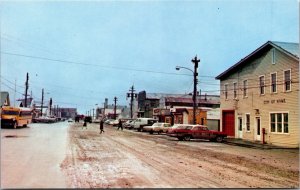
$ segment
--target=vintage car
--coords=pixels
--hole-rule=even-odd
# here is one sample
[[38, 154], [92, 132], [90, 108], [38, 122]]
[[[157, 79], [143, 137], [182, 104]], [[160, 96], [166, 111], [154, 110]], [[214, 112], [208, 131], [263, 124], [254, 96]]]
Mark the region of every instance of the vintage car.
[[155, 123], [151, 126], [145, 126], [143, 127], [143, 131], [149, 132], [151, 134], [156, 133], [160, 134], [161, 133], [166, 133], [171, 126], [169, 123], [165, 123], [157, 122], [159, 123]]
[[227, 134], [223, 132], [213, 130], [209, 130], [207, 126], [202, 125], [198, 125], [180, 124], [182, 125], [178, 126], [177, 127], [170, 130], [168, 130], [167, 135], [171, 137], [175, 137], [179, 139], [177, 140], [185, 140], [187, 141], [191, 139], [206, 139], [212, 141], [222, 142], [227, 136]]
[[143, 128], [146, 126], [150, 126], [159, 121], [157, 119], [149, 118], [137, 118], [134, 123], [134, 124], [133, 128], [137, 130], [138, 131], [143, 131]]

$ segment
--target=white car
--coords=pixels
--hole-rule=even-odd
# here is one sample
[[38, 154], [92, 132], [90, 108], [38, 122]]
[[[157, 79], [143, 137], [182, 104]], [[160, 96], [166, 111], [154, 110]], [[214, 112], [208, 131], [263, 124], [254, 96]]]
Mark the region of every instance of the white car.
[[108, 122], [109, 125], [113, 125], [114, 126], [118, 125], [119, 121], [117, 120], [112, 120]]
[[148, 126], [154, 125], [152, 124], [158, 122], [158, 120], [157, 119], [149, 118], [137, 118], [134, 123], [134, 124], [133, 128], [139, 131], [143, 131], [143, 127]]
[[149, 132], [151, 134], [155, 133], [155, 132], [159, 134], [162, 133], [166, 133], [171, 126], [169, 123], [165, 123], [157, 122], [159, 123], [155, 123], [151, 126], [145, 126], [143, 129], [143, 131]]

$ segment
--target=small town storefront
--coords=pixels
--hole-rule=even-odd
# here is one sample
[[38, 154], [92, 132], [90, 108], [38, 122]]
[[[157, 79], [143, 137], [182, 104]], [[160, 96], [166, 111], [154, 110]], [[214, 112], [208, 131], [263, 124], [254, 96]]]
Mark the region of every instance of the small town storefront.
[[[158, 108], [154, 108], [153, 111], [153, 117], [159, 121], [160, 122], [170, 123], [171, 125], [178, 124], [182, 124], [186, 123], [191, 124], [193, 123], [193, 109], [181, 108], [174, 108], [166, 109]], [[200, 109], [196, 110], [196, 123], [199, 124], [206, 125], [207, 121], [207, 110], [203, 109]]]

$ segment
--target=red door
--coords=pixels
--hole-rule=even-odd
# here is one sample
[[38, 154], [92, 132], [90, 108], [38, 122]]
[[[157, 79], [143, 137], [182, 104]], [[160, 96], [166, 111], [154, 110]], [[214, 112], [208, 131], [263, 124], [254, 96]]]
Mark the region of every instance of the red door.
[[229, 136], [235, 136], [235, 123], [234, 114], [234, 110], [223, 110], [222, 113], [222, 131], [226, 133]]

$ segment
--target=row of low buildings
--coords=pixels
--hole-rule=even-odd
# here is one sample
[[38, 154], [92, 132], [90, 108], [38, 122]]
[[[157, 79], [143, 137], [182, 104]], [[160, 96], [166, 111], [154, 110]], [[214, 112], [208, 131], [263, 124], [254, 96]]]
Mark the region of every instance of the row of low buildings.
[[[54, 116], [64, 118], [75, 118], [75, 117], [77, 114], [77, 108], [60, 108], [57, 106], [53, 106], [50, 110], [50, 106], [49, 103], [45, 103], [43, 107], [43, 114], [41, 112], [41, 102], [34, 101], [34, 99], [30, 97], [30, 98], [27, 99], [28, 104], [27, 108], [28, 107], [32, 108], [33, 112], [33, 118], [35, 118], [44, 115], [42, 116]], [[2, 90], [0, 99], [1, 101], [1, 107], [4, 106], [12, 106], [10, 102], [9, 93], [5, 91], [3, 91]], [[25, 105], [25, 100], [23, 99], [18, 99], [19, 102], [20, 100], [20, 107], [24, 107], [22, 106]]]
[[[289, 43], [268, 41], [260, 47], [216, 77], [220, 82], [220, 96], [208, 95], [197, 95], [197, 108], [196, 119], [198, 124], [206, 124], [212, 129], [220, 130], [226, 132], [230, 137], [239, 138], [252, 141], [259, 141], [270, 144], [286, 147], [299, 147], [299, 59], [299, 43]], [[193, 108], [192, 95], [188, 94], [175, 94], [147, 93], [144, 91], [138, 93], [137, 104], [137, 117], [151, 117], [156, 118], [160, 121], [172, 123], [192, 123]]]

